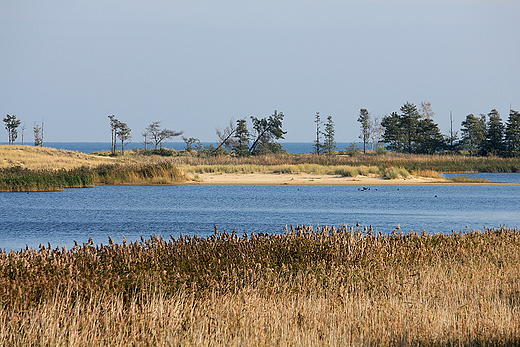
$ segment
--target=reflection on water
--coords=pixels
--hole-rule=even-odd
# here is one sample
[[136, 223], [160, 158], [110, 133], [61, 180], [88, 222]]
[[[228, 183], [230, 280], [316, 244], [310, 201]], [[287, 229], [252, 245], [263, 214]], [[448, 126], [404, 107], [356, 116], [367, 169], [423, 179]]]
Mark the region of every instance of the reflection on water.
[[157, 234], [166, 238], [183, 234], [206, 236], [212, 233], [215, 226], [221, 231], [244, 233], [259, 232], [282, 232], [285, 225], [309, 224], [314, 225], [352, 225], [373, 226], [376, 232], [389, 233], [399, 224], [403, 232], [424, 230], [431, 233], [445, 233], [489, 227], [498, 227], [502, 223], [509, 227], [520, 227], [520, 185], [429, 185], [407, 186], [371, 186], [369, 190], [360, 190], [360, 186], [200, 186], [181, 185], [177, 186], [101, 186], [85, 189], [68, 189], [61, 192], [28, 193], [0, 193], [0, 248], [19, 250], [27, 245], [36, 249], [40, 243], [71, 247], [75, 241], [82, 244], [92, 237], [95, 243], [107, 243], [109, 235], [117, 242], [121, 242], [123, 235], [130, 241]]

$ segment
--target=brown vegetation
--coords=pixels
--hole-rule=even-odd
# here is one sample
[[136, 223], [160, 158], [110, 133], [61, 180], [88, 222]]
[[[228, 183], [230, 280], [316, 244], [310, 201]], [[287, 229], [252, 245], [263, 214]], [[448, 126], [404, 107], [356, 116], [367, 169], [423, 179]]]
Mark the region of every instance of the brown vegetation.
[[92, 167], [112, 162], [113, 158], [103, 157], [76, 152], [63, 150], [57, 150], [52, 148], [31, 146], [11, 145], [0, 145], [0, 168], [20, 167], [25, 169], [36, 170], [58, 170], [62, 169], [69, 170], [85, 166]]
[[9, 345], [116, 345], [173, 345], [232, 346], [259, 345], [356, 346], [373, 345], [406, 346], [410, 345], [447, 346], [452, 345], [511, 346], [520, 344], [520, 232], [506, 228], [447, 235], [374, 235], [369, 228], [364, 230], [301, 227], [281, 235], [231, 235], [217, 233], [209, 238], [183, 237], [166, 241], [158, 237], [130, 244], [82, 245], [68, 251], [51, 247], [0, 254], [0, 340]]

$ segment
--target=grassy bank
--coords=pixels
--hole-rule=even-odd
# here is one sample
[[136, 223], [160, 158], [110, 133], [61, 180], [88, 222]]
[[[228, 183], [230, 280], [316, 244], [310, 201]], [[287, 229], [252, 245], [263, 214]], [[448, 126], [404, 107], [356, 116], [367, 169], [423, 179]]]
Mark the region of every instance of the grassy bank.
[[201, 166], [230, 165], [246, 165], [257, 166], [312, 165], [328, 167], [333, 166], [355, 166], [378, 167], [384, 169], [390, 167], [401, 167], [410, 172], [421, 170], [431, 170], [443, 173], [454, 172], [520, 172], [520, 158], [474, 157], [459, 155], [419, 155], [390, 153], [384, 154], [367, 153], [354, 156], [344, 155], [336, 155], [332, 156], [309, 154], [288, 154], [268, 155], [242, 158], [227, 156], [222, 156], [202, 158], [188, 155], [178, 151], [175, 156], [169, 158], [174, 164], [195, 167]]
[[48, 170], [31, 170], [18, 167], [0, 169], [0, 192], [21, 192], [50, 191], [61, 190], [65, 188], [77, 188], [90, 187], [94, 185], [94, 179], [90, 169], [82, 168], [78, 169], [50, 171]]
[[[389, 179], [405, 178], [411, 175], [422, 177], [442, 178], [442, 172], [520, 172], [520, 158], [507, 159], [458, 156], [386, 154], [367, 153], [354, 156], [345, 155], [285, 154], [244, 157], [222, 156], [200, 157], [188, 152], [164, 150], [169, 155], [145, 155], [139, 151], [130, 151], [114, 157], [107, 155], [89, 155], [75, 152], [27, 146], [0, 146], [0, 179], [0, 191], [11, 191], [55, 190], [70, 187], [81, 187], [96, 184], [165, 184], [180, 183], [189, 180], [185, 173], [194, 177], [201, 173], [271, 173], [280, 174], [287, 173], [296, 174], [301, 173], [323, 175], [338, 175], [344, 177], [369, 176], [383, 177]], [[469, 179], [454, 178], [459, 183], [486, 183]]]
[[85, 167], [67, 170], [63, 169], [59, 170], [32, 170], [19, 167], [6, 168], [0, 169], [0, 192], [21, 192], [50, 191], [61, 190], [65, 188], [76, 188], [91, 187], [97, 184], [173, 184], [187, 181], [189, 178], [169, 162], [158, 162], [160, 163], [146, 165], [140, 164], [106, 164], [91, 168]]
[[410, 172], [430, 170], [441, 173], [474, 172], [520, 172], [520, 158], [474, 157], [459, 155], [416, 155], [391, 153], [385, 154], [366, 153], [368, 154], [346, 155], [287, 154], [268, 155], [248, 157], [219, 156], [201, 157], [189, 152], [164, 150], [169, 155], [144, 155], [139, 151], [128, 151], [123, 155], [112, 157], [107, 153], [103, 155], [87, 154], [75, 152], [28, 146], [14, 146], [0, 145], [0, 168], [8, 168], [16, 166], [34, 170], [40, 170], [73, 169], [81, 167], [95, 167], [107, 164], [135, 164], [146, 165], [166, 161], [178, 166], [186, 167], [194, 171], [214, 167], [210, 170], [223, 170], [229, 173], [230, 167], [239, 167], [242, 171], [253, 172], [270, 170], [282, 171], [287, 169], [312, 173], [316, 171], [325, 172], [330, 167], [344, 167], [377, 168], [381, 171], [391, 167], [402, 168]]
[[134, 243], [99, 245], [85, 244], [68, 251], [49, 247], [0, 255], [0, 340], [10, 345], [223, 345], [227, 346], [260, 345], [306, 345], [310, 346], [379, 345], [400, 346], [415, 345], [440, 346], [459, 345], [500, 346], [520, 344], [520, 234], [518, 230], [498, 229], [451, 235], [374, 235], [369, 230], [300, 227], [281, 235], [242, 235], [216, 234], [207, 238], [188, 237], [166, 240], [154, 238]]

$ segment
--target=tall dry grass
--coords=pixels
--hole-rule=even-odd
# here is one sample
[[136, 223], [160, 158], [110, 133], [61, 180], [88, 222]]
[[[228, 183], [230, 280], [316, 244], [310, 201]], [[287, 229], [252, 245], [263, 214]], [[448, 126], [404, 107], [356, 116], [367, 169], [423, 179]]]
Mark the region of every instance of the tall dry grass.
[[64, 150], [57, 150], [52, 148], [15, 145], [0, 145], [0, 168], [20, 167], [24, 169], [35, 170], [69, 170], [81, 167], [95, 167], [99, 165], [110, 163], [114, 161], [112, 158], [104, 157]]
[[372, 153], [362, 154], [357, 156], [339, 155], [293, 154], [288, 153], [282, 154], [245, 157], [219, 156], [203, 158], [185, 155], [180, 151], [177, 156], [169, 158], [174, 164], [191, 166], [208, 165], [259, 165], [263, 166], [284, 165], [314, 164], [324, 166], [337, 166], [341, 165], [356, 166], [374, 166], [384, 169], [390, 167], [402, 167], [408, 171], [425, 170], [432, 170], [443, 173], [454, 172], [520, 172], [520, 158], [474, 157], [459, 155], [423, 155], [391, 153], [380, 155]]
[[207, 238], [183, 237], [166, 241], [156, 237], [139, 242], [96, 246], [88, 243], [68, 251], [51, 247], [0, 254], [0, 340], [6, 345], [135, 346], [162, 345], [241, 346], [247, 345], [314, 346], [362, 346], [373, 345], [396, 346], [514, 346], [520, 344], [520, 232], [505, 228], [446, 235], [409, 234], [375, 235], [370, 229], [297, 227], [282, 235], [239, 235], [218, 233]]

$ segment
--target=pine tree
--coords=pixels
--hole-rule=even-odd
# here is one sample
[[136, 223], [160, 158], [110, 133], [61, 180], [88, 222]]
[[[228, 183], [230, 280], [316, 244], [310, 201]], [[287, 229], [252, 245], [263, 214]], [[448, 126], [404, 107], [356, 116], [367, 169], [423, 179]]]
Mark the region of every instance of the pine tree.
[[325, 126], [324, 137], [324, 141], [323, 148], [326, 153], [327, 151], [327, 154], [331, 155], [336, 148], [335, 135], [334, 123], [331, 115], [330, 114], [327, 118], [327, 122]]
[[506, 124], [505, 135], [505, 141], [507, 148], [507, 154], [512, 157], [520, 157], [520, 112], [511, 109], [510, 111], [508, 120]]
[[240, 119], [242, 120], [237, 120], [237, 125], [235, 133], [235, 145], [234, 152], [239, 156], [249, 156], [249, 146], [250, 136], [245, 119]]
[[488, 114], [489, 118], [486, 129], [485, 154], [492, 155], [502, 155], [505, 151], [504, 137], [505, 127], [500, 116], [500, 115], [496, 109], [494, 109]]
[[470, 114], [466, 116], [466, 119], [461, 124], [462, 141], [463, 149], [467, 150], [470, 155], [475, 155], [482, 154], [484, 150], [486, 134], [486, 120], [485, 115], [481, 115], [480, 119], [473, 115], [474, 114]]
[[371, 130], [370, 132], [371, 125], [370, 118], [370, 114], [367, 109], [362, 108], [361, 110], [360, 108], [360, 113], [358, 118], [357, 121], [361, 123], [361, 133], [359, 137], [363, 142], [363, 152], [366, 153], [366, 147], [367, 147], [370, 136]]
[[275, 141], [279, 139], [284, 139], [285, 132], [282, 129], [282, 123], [284, 116], [283, 112], [278, 113], [276, 109], [273, 114], [268, 118], [259, 119], [253, 116], [251, 116], [253, 127], [256, 133], [256, 138], [249, 150], [250, 153], [255, 154], [278, 153], [283, 151], [283, 146]]
[[406, 102], [401, 108], [400, 110], [402, 114], [400, 116], [400, 124], [402, 131], [404, 147], [404, 151], [407, 153], [414, 153], [416, 150], [416, 145], [418, 129], [418, 124], [421, 117], [418, 111], [416, 106], [412, 103]]
[[116, 135], [119, 140], [120, 140], [121, 144], [121, 152], [124, 152], [124, 148], [125, 144], [128, 144], [131, 140], [131, 130], [126, 123], [120, 121], [116, 130]]
[[384, 129], [383, 136], [383, 142], [386, 143], [389, 150], [400, 153], [404, 151], [403, 132], [401, 128], [399, 115], [395, 111], [390, 114], [383, 117], [381, 124]]
[[427, 117], [419, 120], [418, 124], [418, 128], [416, 138], [416, 153], [429, 154], [433, 154], [444, 149], [445, 142], [440, 130], [437, 124], [433, 122], [432, 118]]
[[14, 143], [17, 138], [18, 134], [18, 133], [17, 129], [21, 122], [21, 120], [17, 120], [16, 115], [9, 115], [7, 114], [3, 121], [5, 124], [5, 128], [8, 132], [8, 141], [9, 145], [15, 144]]

